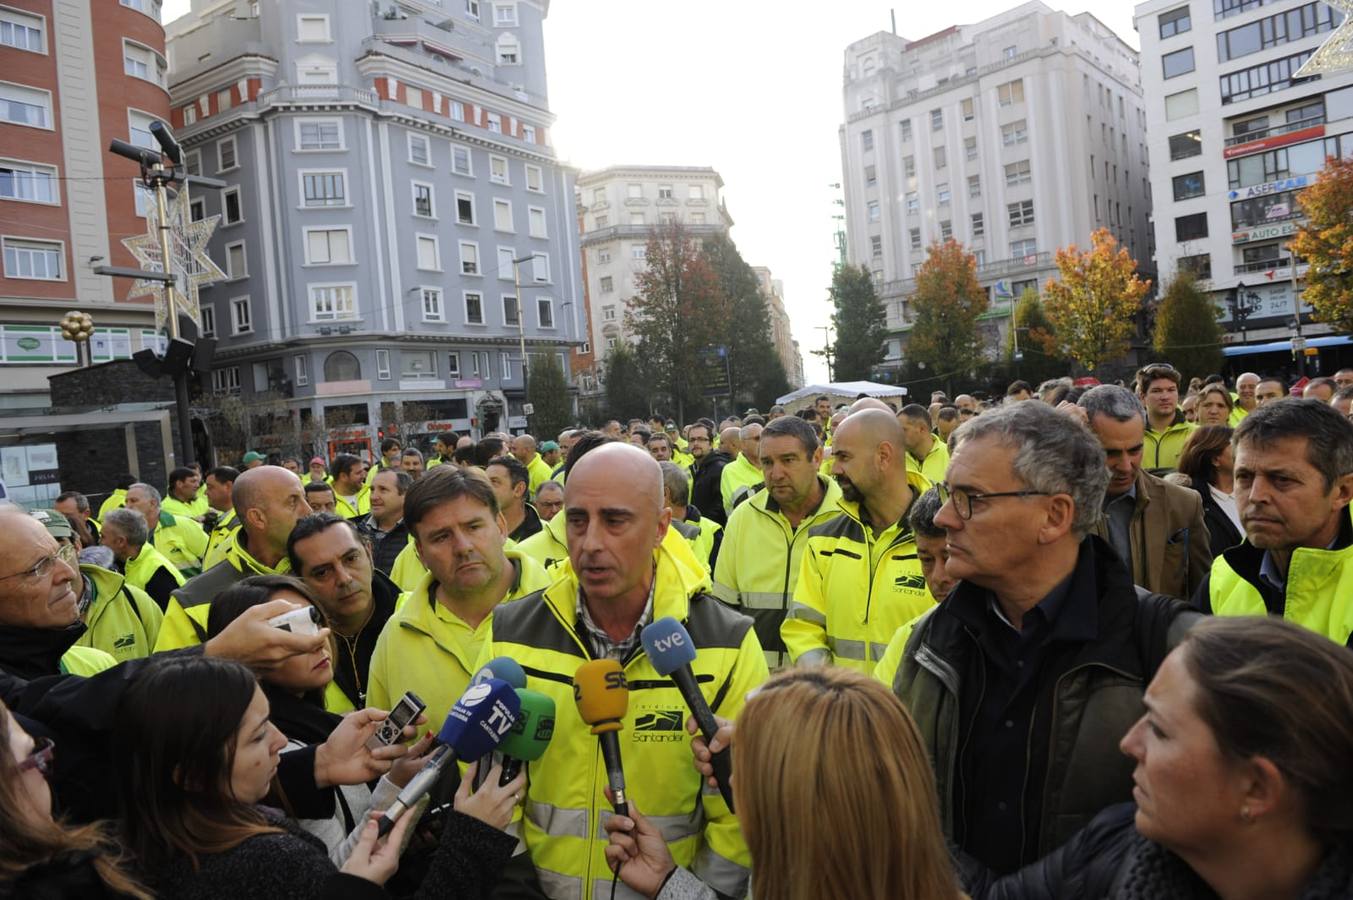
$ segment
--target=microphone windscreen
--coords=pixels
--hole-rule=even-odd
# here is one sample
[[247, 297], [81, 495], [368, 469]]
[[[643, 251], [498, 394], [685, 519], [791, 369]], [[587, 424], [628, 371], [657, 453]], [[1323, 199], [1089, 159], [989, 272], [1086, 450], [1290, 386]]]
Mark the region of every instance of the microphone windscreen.
[[653, 667], [662, 676], [669, 675], [678, 669], [695, 661], [696, 657], [696, 650], [688, 632], [680, 622], [671, 616], [656, 620], [644, 628], [641, 633], [641, 641]]
[[488, 678], [498, 678], [514, 688], [526, 688], [526, 676], [521, 666], [510, 657], [500, 656], [484, 664], [471, 680], [471, 684], [477, 684]]
[[620, 720], [625, 716], [628, 706], [628, 688], [620, 662], [611, 659], [585, 661], [576, 671], [574, 677], [574, 695], [581, 718], [592, 727], [593, 734], [619, 730]]
[[515, 690], [501, 679], [489, 678], [479, 684], [470, 686], [451, 708], [437, 739], [453, 748], [458, 759], [466, 761], [480, 758], [494, 749], [517, 721], [520, 711], [520, 703]]
[[520, 714], [517, 722], [499, 745], [499, 751], [509, 757], [527, 762], [539, 759], [549, 745], [555, 726], [555, 703], [549, 696], [535, 690], [520, 688], [516, 692], [520, 701]]

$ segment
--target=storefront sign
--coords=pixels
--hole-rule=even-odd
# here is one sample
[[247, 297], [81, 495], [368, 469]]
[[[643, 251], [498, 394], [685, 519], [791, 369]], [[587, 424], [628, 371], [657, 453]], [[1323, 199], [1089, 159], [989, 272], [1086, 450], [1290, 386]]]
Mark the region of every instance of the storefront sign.
[[1275, 193], [1294, 190], [1299, 190], [1309, 186], [1318, 180], [1318, 172], [1313, 174], [1297, 176], [1277, 181], [1253, 185], [1229, 191], [1228, 199], [1232, 201], [1240, 201]]
[[1326, 127], [1322, 124], [1225, 148], [1223, 154], [1224, 159], [1230, 159], [1289, 145], [1324, 136]]
[[1233, 232], [1232, 237], [1233, 244], [1237, 244], [1283, 237], [1293, 235], [1296, 231], [1299, 224], [1294, 221], [1290, 221], [1272, 225], [1267, 225]]

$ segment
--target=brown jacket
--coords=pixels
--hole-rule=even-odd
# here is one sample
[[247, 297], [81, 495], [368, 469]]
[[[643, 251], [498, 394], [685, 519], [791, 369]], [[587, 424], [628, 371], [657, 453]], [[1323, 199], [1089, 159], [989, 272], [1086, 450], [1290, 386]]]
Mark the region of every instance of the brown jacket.
[[[1132, 560], [1126, 561], [1134, 583], [1150, 591], [1188, 600], [1210, 570], [1212, 558], [1209, 535], [1204, 522], [1203, 505], [1198, 493], [1139, 470], [1136, 477], [1135, 506], [1129, 529]], [[1106, 518], [1102, 515], [1094, 532], [1107, 541], [1109, 534]]]

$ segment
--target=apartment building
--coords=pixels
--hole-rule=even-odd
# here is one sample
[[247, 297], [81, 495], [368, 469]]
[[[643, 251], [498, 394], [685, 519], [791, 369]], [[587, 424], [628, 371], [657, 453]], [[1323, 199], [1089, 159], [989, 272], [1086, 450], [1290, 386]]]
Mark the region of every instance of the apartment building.
[[844, 53], [844, 124], [840, 127], [848, 259], [871, 270], [886, 308], [889, 335], [884, 368], [900, 366], [912, 320], [908, 301], [929, 246], [953, 237], [977, 258], [979, 282], [990, 292], [991, 305], [984, 324], [992, 353], [1002, 344], [1015, 300], [1026, 287], [1037, 287], [1056, 274], [1054, 251], [1071, 243], [1086, 247], [1094, 230], [1107, 227], [1148, 271], [1151, 264], [1145, 106], [1136, 52], [1091, 14], [1068, 15], [1035, 0], [975, 24], [954, 26], [914, 40], [883, 31], [851, 44]]
[[753, 266], [753, 271], [757, 278], [761, 293], [766, 302], [771, 340], [791, 388], [796, 389], [802, 386], [804, 379], [802, 358], [798, 341], [793, 338], [791, 320], [785, 307], [783, 282], [774, 278], [769, 268]]

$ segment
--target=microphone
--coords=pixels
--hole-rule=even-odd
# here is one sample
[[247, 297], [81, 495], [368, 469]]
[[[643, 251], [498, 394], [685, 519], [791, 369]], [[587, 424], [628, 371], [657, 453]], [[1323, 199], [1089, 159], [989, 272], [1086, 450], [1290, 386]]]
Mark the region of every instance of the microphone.
[[[491, 678], [497, 678], [507, 683], [510, 687], [517, 689], [526, 687], [526, 675], [518, 662], [508, 656], [501, 656], [492, 659], [486, 663], [475, 673], [470, 682], [471, 685], [479, 684]], [[487, 780], [488, 772], [492, 764], [492, 752], [481, 757], [472, 786], [477, 791]]]
[[[642, 629], [640, 638], [651, 663], [660, 676], [670, 676], [675, 683], [706, 741], [711, 741], [719, 728], [708, 702], [699, 688], [690, 665], [696, 658], [696, 649], [688, 632], [682, 624], [673, 617], [668, 616], [657, 620]], [[711, 761], [720, 793], [732, 813], [733, 799], [731, 787], [731, 758], [727, 747], [712, 755]]]
[[525, 763], [539, 759], [548, 747], [555, 725], [555, 704], [549, 696], [534, 690], [520, 688], [515, 691], [520, 701], [520, 716], [512, 729], [503, 739], [498, 749], [504, 756], [499, 784], [504, 786], [517, 776]]
[[423, 767], [409, 782], [379, 819], [378, 834], [383, 837], [390, 832], [401, 815], [417, 803], [430, 791], [445, 769], [457, 759], [465, 760], [476, 759], [492, 750], [514, 726], [520, 713], [520, 702], [514, 689], [499, 679], [489, 678], [482, 683], [470, 686], [452, 707], [436, 739], [437, 748]]
[[574, 676], [574, 695], [580, 715], [584, 722], [592, 726], [591, 733], [599, 737], [604, 761], [613, 798], [613, 810], [620, 815], [629, 815], [618, 737], [628, 706], [628, 686], [619, 662], [613, 659], [590, 660], [579, 666]]

